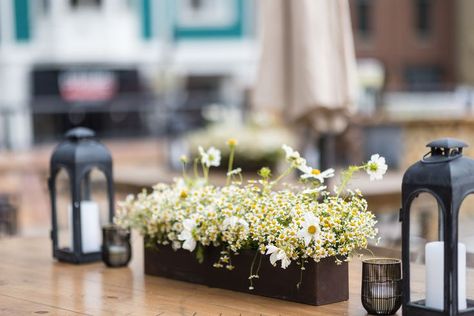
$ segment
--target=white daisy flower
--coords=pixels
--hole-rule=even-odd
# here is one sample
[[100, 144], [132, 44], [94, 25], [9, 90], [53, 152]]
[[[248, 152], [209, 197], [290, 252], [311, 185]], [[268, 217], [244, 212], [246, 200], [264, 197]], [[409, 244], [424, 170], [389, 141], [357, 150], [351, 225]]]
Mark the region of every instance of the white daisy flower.
[[378, 154], [374, 154], [373, 156], [372, 154], [370, 161], [367, 162], [366, 168], [366, 172], [370, 175], [370, 179], [371, 181], [375, 180], [379, 180], [383, 178], [383, 176], [386, 172], [388, 167], [386, 163], [385, 158], [381, 156]]
[[329, 178], [334, 177], [336, 171], [332, 168], [326, 170], [322, 172], [318, 169], [312, 168], [306, 165], [303, 165], [298, 168], [299, 170], [303, 172], [303, 173], [300, 177], [303, 179], [315, 179], [319, 181], [320, 183], [324, 183], [325, 179]]
[[319, 224], [320, 224], [319, 218], [318, 218], [312, 213], [307, 213], [305, 214], [304, 215], [304, 221], [302, 225], [302, 229], [299, 231], [298, 236], [302, 238], [304, 238], [305, 246], [308, 246], [312, 239], [317, 240], [319, 237], [320, 232], [320, 228]]
[[268, 245], [266, 254], [271, 256], [270, 257], [270, 261], [273, 266], [275, 266], [277, 261], [281, 259], [281, 266], [284, 270], [285, 269], [290, 265], [291, 261], [283, 250], [273, 245]]
[[221, 152], [217, 149], [214, 147], [210, 147], [207, 151], [207, 152], [200, 146], [199, 145], [198, 149], [201, 156], [201, 162], [209, 168], [209, 167], [213, 166], [217, 167], [220, 165], [221, 157]]
[[284, 151], [286, 156], [286, 160], [291, 163], [296, 167], [298, 168], [302, 166], [306, 165], [306, 160], [300, 156], [299, 152], [296, 151], [288, 145], [285, 144], [281, 146]]
[[178, 235], [178, 239], [184, 242], [182, 246], [182, 248], [190, 251], [191, 253], [195, 248], [197, 243], [192, 234], [192, 232], [197, 225], [196, 221], [193, 219], [185, 219], [183, 222], [183, 231]]
[[227, 176], [236, 175], [241, 173], [242, 171], [242, 169], [241, 168], [237, 168], [232, 170], [228, 172], [227, 171]]

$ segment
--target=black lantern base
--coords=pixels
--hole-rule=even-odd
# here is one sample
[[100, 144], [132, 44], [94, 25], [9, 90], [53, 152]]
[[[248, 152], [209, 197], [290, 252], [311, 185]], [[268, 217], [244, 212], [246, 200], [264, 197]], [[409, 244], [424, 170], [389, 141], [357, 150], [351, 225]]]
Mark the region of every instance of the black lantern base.
[[102, 260], [102, 253], [100, 252], [95, 252], [84, 254], [77, 255], [74, 253], [68, 248], [64, 248], [62, 249], [58, 249], [54, 251], [53, 256], [55, 258], [59, 261], [62, 262], [66, 262], [68, 263], [79, 264], [97, 262]]
[[443, 311], [429, 308], [425, 306], [425, 299], [421, 300], [415, 301], [406, 305], [403, 309], [402, 315], [405, 316], [454, 316], [458, 315], [469, 316], [474, 316], [474, 300], [468, 299], [467, 302], [467, 308], [464, 310], [458, 311], [458, 313], [452, 313], [449, 311]]

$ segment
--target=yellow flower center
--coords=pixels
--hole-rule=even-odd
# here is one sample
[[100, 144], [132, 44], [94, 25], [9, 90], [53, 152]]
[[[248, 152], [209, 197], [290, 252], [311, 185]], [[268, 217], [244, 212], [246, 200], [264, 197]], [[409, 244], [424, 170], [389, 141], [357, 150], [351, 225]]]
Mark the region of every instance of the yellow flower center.
[[234, 138], [230, 138], [229, 140], [228, 138], [227, 144], [232, 147], [232, 146], [236, 146], [237, 144], [237, 140]]
[[312, 169], [311, 173], [314, 175], [318, 175], [322, 172], [318, 169]]
[[373, 162], [369, 164], [369, 170], [375, 172], [378, 170], [378, 165], [375, 163]]
[[315, 234], [316, 232], [316, 227], [314, 225], [310, 225], [307, 229], [308, 233], [311, 234]]
[[186, 191], [184, 190], [183, 189], [180, 193], [180, 198], [184, 198], [183, 199], [187, 197], [188, 195]]

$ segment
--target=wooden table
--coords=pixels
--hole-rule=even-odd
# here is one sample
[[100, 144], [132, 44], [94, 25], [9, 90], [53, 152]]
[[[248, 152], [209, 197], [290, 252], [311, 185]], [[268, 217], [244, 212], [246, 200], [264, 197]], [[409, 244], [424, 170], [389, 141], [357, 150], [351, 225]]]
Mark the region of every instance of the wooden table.
[[140, 246], [141, 240], [134, 234], [134, 258], [128, 268], [107, 268], [101, 263], [82, 265], [74, 265], [55, 262], [52, 257], [50, 240], [46, 238], [22, 238], [0, 239], [0, 315], [29, 315], [33, 314], [64, 315], [216, 315], [352, 315], [356, 316], [367, 315], [360, 302], [361, 264], [357, 260], [350, 264], [350, 301], [317, 307], [267, 298], [155, 277], [145, 276], [143, 272], [143, 251]]

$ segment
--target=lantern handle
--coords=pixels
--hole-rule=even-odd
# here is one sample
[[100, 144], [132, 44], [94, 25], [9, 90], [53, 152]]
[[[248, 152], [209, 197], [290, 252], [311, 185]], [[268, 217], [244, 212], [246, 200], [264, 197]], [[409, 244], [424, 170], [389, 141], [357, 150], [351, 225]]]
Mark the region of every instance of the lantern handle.
[[432, 164], [437, 163], [448, 162], [456, 159], [462, 157], [462, 151], [456, 151], [453, 156], [453, 154], [446, 156], [448, 155], [433, 155], [433, 151], [430, 151], [425, 154], [422, 159], [421, 162], [427, 164]]
[[70, 140], [73, 141], [79, 141], [85, 139], [90, 139], [95, 137], [95, 132], [90, 129], [83, 127], [77, 127], [70, 130], [65, 134], [65, 138]]
[[428, 164], [431, 163], [435, 163], [448, 162], [458, 158], [462, 156], [463, 148], [469, 146], [464, 142], [456, 139], [448, 138], [441, 139], [435, 140], [425, 145], [430, 148], [430, 152], [426, 153], [423, 157], [421, 161]]

